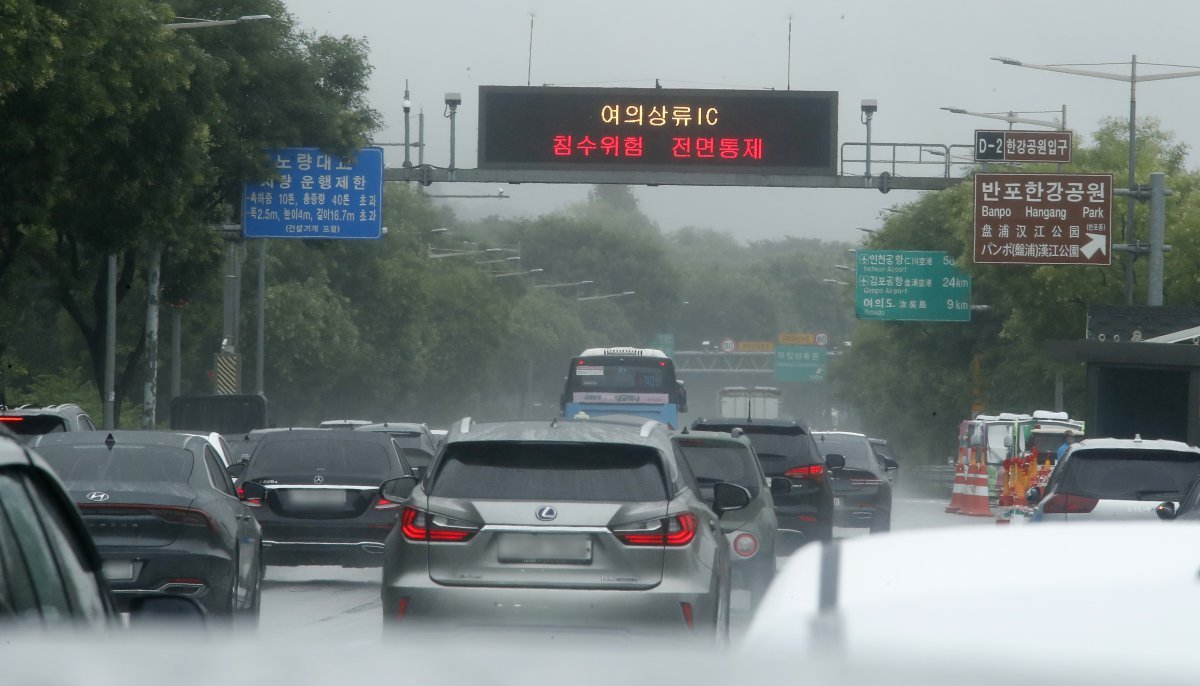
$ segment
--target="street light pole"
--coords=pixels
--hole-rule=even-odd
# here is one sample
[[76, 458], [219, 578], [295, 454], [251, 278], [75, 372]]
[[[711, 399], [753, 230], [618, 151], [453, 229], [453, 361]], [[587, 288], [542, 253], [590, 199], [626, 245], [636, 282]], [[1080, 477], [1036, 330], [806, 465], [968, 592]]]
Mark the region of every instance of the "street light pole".
[[216, 20], [181, 17], [176, 17], [176, 19], [186, 19], [189, 21], [181, 22], [177, 22], [165, 24], [165, 28], [172, 30], [179, 30], [198, 29], [237, 25], [254, 21], [270, 20], [273, 18], [269, 15], [246, 15], [236, 19], [224, 20]]
[[[1127, 81], [1130, 85], [1130, 103], [1128, 129], [1128, 187], [1131, 193], [1128, 199], [1125, 229], [1125, 242], [1130, 245], [1135, 244], [1134, 215], [1137, 189], [1136, 182], [1136, 85], [1138, 81], [1151, 81], [1200, 76], [1200, 68], [1187, 71], [1137, 75], [1137, 55], [1132, 55], [1129, 64], [1130, 70], [1128, 75], [1076, 68], [1072, 66], [1031, 64], [1010, 58], [994, 57], [992, 59], [1007, 65], [1119, 81]], [[1133, 290], [1135, 251], [1126, 254], [1125, 265], [1125, 303], [1129, 305], [1133, 304]]]
[[635, 291], [623, 291], [625, 292], [590, 296], [581, 297], [577, 297], [577, 301], [584, 301], [597, 300], [630, 296], [635, 295]]

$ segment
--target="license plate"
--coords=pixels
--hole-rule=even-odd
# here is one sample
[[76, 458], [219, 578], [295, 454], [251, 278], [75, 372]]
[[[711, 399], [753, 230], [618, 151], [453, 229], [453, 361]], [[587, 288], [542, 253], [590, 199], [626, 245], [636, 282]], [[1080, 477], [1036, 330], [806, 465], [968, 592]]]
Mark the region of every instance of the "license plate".
[[556, 534], [530, 534], [508, 533], [499, 540], [498, 553], [499, 561], [504, 563], [547, 564], [589, 564], [592, 559], [592, 538], [586, 535]]
[[290, 505], [302, 507], [339, 507], [345, 504], [346, 500], [345, 492], [341, 490], [304, 489], [306, 490], [292, 490], [288, 492], [288, 501]]
[[104, 560], [102, 564], [102, 569], [104, 577], [110, 581], [130, 581], [134, 579], [133, 570], [133, 562], [129, 560]]

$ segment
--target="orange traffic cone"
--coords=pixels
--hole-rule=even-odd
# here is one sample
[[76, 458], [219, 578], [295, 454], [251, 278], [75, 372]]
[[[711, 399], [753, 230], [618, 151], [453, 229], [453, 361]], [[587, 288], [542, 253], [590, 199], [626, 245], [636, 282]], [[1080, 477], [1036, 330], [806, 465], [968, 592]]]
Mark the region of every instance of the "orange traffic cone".
[[955, 479], [953, 484], [952, 495], [949, 505], [945, 508], [945, 512], [950, 513], [956, 513], [960, 512], [963, 506], [963, 498], [966, 492], [966, 459], [960, 459], [956, 471]]
[[993, 517], [989, 500], [987, 470], [986, 465], [980, 465], [978, 469], [973, 464], [967, 475], [967, 489], [960, 514], [972, 516], [980, 516]]

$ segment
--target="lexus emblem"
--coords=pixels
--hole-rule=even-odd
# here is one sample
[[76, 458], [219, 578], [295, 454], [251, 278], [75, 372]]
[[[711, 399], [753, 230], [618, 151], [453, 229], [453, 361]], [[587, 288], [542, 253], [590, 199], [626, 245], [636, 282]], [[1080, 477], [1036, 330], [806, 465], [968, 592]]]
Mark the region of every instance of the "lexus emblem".
[[324, 483], [324, 477], [321, 475], [316, 475], [313, 480], [313, 483], [319, 485]]
[[549, 521], [554, 520], [557, 516], [557, 511], [555, 507], [551, 506], [541, 506], [536, 512], [537, 519], [544, 521]]
[[110, 496], [104, 492], [97, 492], [89, 492], [86, 497], [87, 497], [89, 501], [96, 502], [103, 502], [109, 500]]

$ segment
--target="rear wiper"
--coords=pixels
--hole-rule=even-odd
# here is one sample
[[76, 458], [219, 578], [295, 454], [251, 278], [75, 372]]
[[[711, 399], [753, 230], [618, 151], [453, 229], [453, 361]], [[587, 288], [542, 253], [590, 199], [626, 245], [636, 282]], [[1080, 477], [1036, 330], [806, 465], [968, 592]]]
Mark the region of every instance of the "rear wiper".
[[1149, 489], [1143, 490], [1135, 491], [1135, 495], [1140, 499], [1147, 495], [1160, 494], [1164, 494], [1179, 495], [1180, 491], [1175, 489]]

